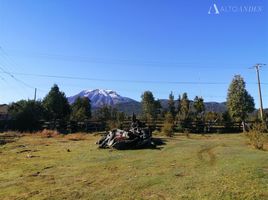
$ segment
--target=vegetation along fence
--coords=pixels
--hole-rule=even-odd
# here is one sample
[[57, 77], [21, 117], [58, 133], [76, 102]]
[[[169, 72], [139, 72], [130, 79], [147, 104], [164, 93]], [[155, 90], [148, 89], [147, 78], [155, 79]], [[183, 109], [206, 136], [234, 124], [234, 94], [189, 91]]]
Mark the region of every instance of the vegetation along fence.
[[[58, 131], [63, 133], [80, 132], [91, 132], [106, 131], [115, 128], [128, 129], [131, 123], [131, 120], [125, 120], [121, 122], [109, 122], [95, 120], [83, 121], [84, 122], [70, 121], [64, 122], [56, 120], [57, 121], [40, 121], [40, 124], [37, 129], [31, 131], [36, 131], [44, 129], [58, 130]], [[175, 132], [179, 132], [202, 133], [230, 133], [241, 132], [242, 128], [241, 123], [235, 122], [230, 123], [222, 122], [211, 122], [189, 121], [175, 121], [173, 128]], [[0, 120], [0, 132], [11, 130], [18, 130], [13, 124], [11, 120]], [[164, 120], [158, 120], [153, 122], [145, 123], [152, 131], [156, 130], [160, 131], [164, 124]], [[255, 122], [247, 122], [248, 126], [249, 125]]]

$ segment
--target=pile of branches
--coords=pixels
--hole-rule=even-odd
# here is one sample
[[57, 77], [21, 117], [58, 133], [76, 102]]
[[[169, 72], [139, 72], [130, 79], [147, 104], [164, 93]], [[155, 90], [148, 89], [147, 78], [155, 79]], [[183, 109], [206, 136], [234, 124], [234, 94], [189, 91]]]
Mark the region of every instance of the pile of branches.
[[128, 149], [132, 149], [151, 148], [155, 148], [156, 146], [152, 140], [152, 136], [151, 132], [149, 128], [145, 127], [145, 125], [138, 120], [136, 119], [135, 115], [133, 115], [131, 124], [129, 129], [127, 130], [115, 129], [108, 132], [105, 136], [100, 139], [97, 143], [99, 146], [99, 148], [114, 148], [119, 150]]

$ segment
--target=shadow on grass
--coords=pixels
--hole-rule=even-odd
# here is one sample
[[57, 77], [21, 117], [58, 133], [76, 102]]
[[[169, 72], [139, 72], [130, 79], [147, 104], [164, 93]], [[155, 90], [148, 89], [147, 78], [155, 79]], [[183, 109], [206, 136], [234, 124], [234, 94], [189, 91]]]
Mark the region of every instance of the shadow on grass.
[[156, 145], [156, 149], [162, 149], [164, 145], [166, 145], [167, 140], [162, 138], [152, 138], [153, 143]]
[[166, 139], [160, 138], [151, 138], [151, 139], [149, 142], [148, 140], [144, 142], [145, 141], [139, 141], [137, 137], [136, 139], [132, 140], [127, 140], [119, 142], [114, 144], [110, 147], [106, 146], [98, 149], [106, 149], [110, 148], [112, 151], [112, 149], [121, 150], [140, 150], [145, 149], [160, 150], [162, 149], [165, 144], [166, 146]]
[[151, 141], [152, 141], [151, 145], [140, 146], [136, 148], [136, 147], [133, 148], [129, 148], [129, 150], [134, 150], [149, 149], [156, 150], [160, 150], [164, 148], [163, 146], [166, 145], [166, 141], [168, 140], [161, 138], [152, 138]]
[[166, 145], [166, 143], [167, 139], [163, 138], [161, 138], [153, 137], [152, 140], [155, 144], [160, 146], [165, 145]]
[[8, 132], [6, 133], [1, 133], [0, 136], [0, 145], [6, 145], [4, 144], [15, 142], [18, 138], [22, 136], [22, 135], [17, 134], [19, 133]]

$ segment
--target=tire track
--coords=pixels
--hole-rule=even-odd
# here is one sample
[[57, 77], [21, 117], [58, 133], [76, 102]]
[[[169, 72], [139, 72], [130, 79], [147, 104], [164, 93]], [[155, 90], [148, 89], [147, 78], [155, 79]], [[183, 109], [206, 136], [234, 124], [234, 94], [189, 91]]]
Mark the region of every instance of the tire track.
[[[213, 151], [215, 148], [219, 146], [220, 145], [215, 145], [217, 146], [206, 147], [197, 152], [197, 156], [199, 159], [200, 160], [204, 162], [206, 162], [210, 165], [212, 166], [215, 165], [216, 161], [216, 156], [214, 152]], [[205, 158], [208, 157], [208, 159]]]

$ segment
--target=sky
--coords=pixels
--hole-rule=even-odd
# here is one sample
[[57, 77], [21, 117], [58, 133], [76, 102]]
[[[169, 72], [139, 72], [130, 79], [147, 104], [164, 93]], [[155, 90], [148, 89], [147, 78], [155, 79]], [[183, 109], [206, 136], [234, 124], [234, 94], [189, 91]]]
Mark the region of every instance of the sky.
[[[268, 26], [267, 1], [263, 0], [160, 0], [48, 0], [44, 1], [28, 0], [0, 0], [0, 104], [13, 102], [22, 99], [34, 99], [34, 88], [37, 88], [37, 98], [42, 99], [48, 92], [54, 83], [58, 84], [61, 90], [65, 92], [66, 96], [72, 96], [85, 89], [113, 89], [121, 95], [140, 101], [141, 94], [146, 90], [152, 91], [156, 99], [168, 98], [171, 90], [176, 97], [186, 91], [191, 100], [196, 96], [202, 96], [205, 101], [225, 102], [229, 85], [234, 75], [240, 74], [247, 83], [246, 87], [255, 100], [256, 107], [259, 107], [258, 89], [255, 69], [249, 69], [257, 63], [268, 63]], [[268, 65], [261, 68], [260, 74], [264, 108], [268, 106]]]

